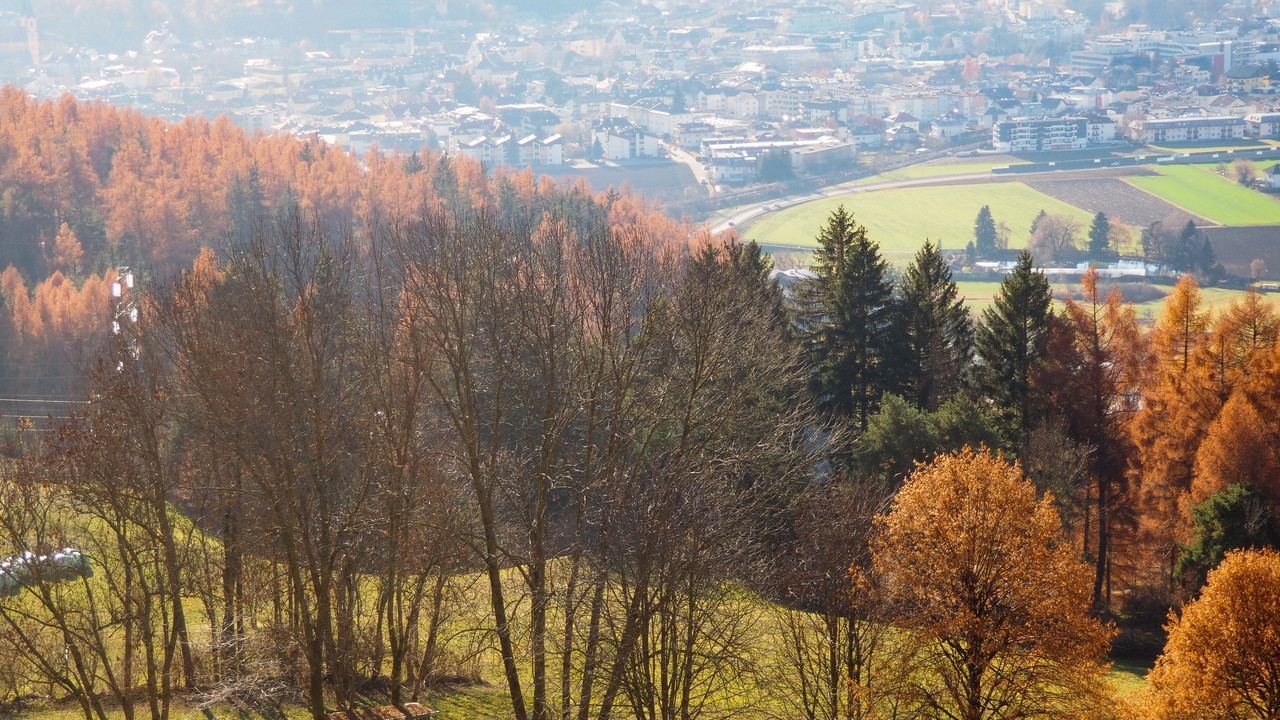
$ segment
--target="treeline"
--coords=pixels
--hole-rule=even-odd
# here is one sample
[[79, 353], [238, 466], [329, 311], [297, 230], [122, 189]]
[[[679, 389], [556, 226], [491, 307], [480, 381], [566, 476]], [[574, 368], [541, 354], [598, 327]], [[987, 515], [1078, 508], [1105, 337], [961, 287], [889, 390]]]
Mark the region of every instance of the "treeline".
[[[503, 177], [491, 184], [477, 163], [433, 154], [393, 157], [372, 153], [363, 161], [317, 140], [247, 134], [224, 118], [214, 122], [195, 118], [173, 125], [100, 102], [78, 102], [68, 95], [55, 102], [38, 103], [11, 85], [0, 90], [0, 268], [10, 267], [3, 280], [4, 311], [0, 313], [1, 395], [62, 395], [71, 377], [88, 359], [80, 349], [95, 347], [110, 329], [106, 296], [118, 268], [127, 267], [147, 282], [160, 282], [192, 263], [201, 248], [224, 246], [231, 235], [242, 239], [281, 207], [291, 205], [327, 224], [345, 224], [362, 239], [378, 217], [417, 217], [422, 209], [507, 203], [518, 197], [528, 203], [540, 193], [537, 181], [529, 174]], [[645, 213], [635, 198], [624, 198], [613, 206], [618, 217], [660, 222], [658, 216]], [[672, 222], [660, 233], [678, 233]]]

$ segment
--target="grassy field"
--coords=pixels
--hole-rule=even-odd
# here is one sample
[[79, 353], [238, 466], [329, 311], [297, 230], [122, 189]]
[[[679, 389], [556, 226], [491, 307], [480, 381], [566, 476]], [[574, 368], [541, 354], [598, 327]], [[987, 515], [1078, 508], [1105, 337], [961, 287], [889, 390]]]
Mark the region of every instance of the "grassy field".
[[954, 175], [989, 173], [994, 165], [1024, 164], [1024, 161], [1011, 161], [991, 162], [985, 162], [913, 165], [861, 179], [835, 187], [843, 187], [858, 186], [896, 180], [918, 179]]
[[1172, 153], [1203, 152], [1224, 152], [1229, 150], [1239, 152], [1251, 150], [1266, 150], [1280, 145], [1277, 141], [1268, 139], [1257, 140], [1253, 139], [1242, 139], [1233, 143], [1226, 141], [1210, 141], [1195, 143], [1181, 143], [1163, 146], [1159, 145], [1151, 145], [1137, 150], [1132, 153], [1140, 155], [1149, 154], [1153, 151]]
[[1031, 189], [1021, 183], [1009, 182], [884, 190], [823, 199], [773, 213], [758, 220], [745, 231], [744, 237], [766, 245], [815, 246], [815, 237], [829, 214], [843, 203], [853, 214], [856, 220], [866, 226], [872, 238], [877, 241], [886, 257], [896, 264], [906, 264], [927, 238], [941, 242], [944, 248], [960, 249], [973, 239], [973, 224], [979, 208], [989, 204], [996, 222], [1006, 222], [1011, 230], [1011, 244], [1019, 247], [1025, 240], [1027, 230], [1040, 210], [1074, 217], [1086, 228], [1093, 217], [1088, 213]]
[[[961, 294], [972, 311], [976, 313], [990, 305], [1000, 288], [1000, 283], [992, 281], [961, 281], [957, 283]], [[1219, 288], [1200, 288], [1202, 300], [1207, 309], [1217, 312], [1223, 311], [1232, 303], [1242, 298], [1244, 291]], [[1153, 323], [1163, 311], [1164, 297], [1134, 303], [1135, 310], [1140, 320]], [[1054, 283], [1051, 287], [1055, 298], [1059, 298], [1066, 292], [1078, 291], [1078, 284]], [[1271, 303], [1280, 311], [1280, 294], [1261, 294], [1262, 299]], [[1153, 285], [1166, 295], [1172, 288]], [[1111, 286], [1103, 281], [1104, 289]]]
[[1161, 176], [1130, 177], [1125, 180], [1136, 186], [1188, 211], [1222, 225], [1235, 226], [1280, 223], [1280, 202], [1263, 194], [1241, 186], [1208, 170], [1193, 166], [1169, 166], [1160, 168]]
[[1112, 686], [1119, 697], [1126, 699], [1133, 699], [1147, 687], [1146, 676], [1152, 665], [1149, 661], [1128, 658], [1115, 658], [1109, 678]]

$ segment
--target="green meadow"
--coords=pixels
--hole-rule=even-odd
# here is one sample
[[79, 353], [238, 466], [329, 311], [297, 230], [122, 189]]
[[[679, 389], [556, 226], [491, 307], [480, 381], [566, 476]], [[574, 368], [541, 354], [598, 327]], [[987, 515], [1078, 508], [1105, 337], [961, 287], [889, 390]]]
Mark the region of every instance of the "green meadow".
[[1207, 169], [1194, 166], [1166, 166], [1159, 169], [1160, 175], [1131, 177], [1125, 179], [1135, 186], [1184, 209], [1218, 224], [1229, 226], [1241, 226], [1280, 223], [1280, 201], [1264, 194], [1240, 185]]
[[1018, 248], [1025, 242], [1030, 226], [1040, 211], [1074, 217], [1085, 228], [1092, 219], [1092, 214], [1015, 182], [896, 189], [859, 193], [817, 200], [763, 216], [745, 229], [744, 237], [766, 246], [814, 247], [816, 235], [831, 212], [843, 203], [879, 244], [883, 253], [896, 265], [906, 264], [927, 238], [939, 242], [947, 249], [962, 248], [973, 239], [974, 220], [982, 205], [990, 205], [994, 220], [1008, 224], [1011, 232], [1011, 245]]

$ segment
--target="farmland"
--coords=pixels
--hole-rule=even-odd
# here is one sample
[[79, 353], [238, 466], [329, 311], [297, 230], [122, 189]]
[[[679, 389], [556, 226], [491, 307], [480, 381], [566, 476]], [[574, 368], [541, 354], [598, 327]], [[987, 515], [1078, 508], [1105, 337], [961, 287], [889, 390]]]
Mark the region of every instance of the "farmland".
[[1161, 168], [1160, 176], [1133, 177], [1126, 180], [1135, 186], [1214, 223], [1232, 226], [1273, 224], [1280, 223], [1280, 202], [1261, 193], [1248, 189], [1205, 169], [1192, 166], [1170, 166]]
[[1005, 222], [1011, 230], [1011, 246], [1019, 247], [1025, 242], [1027, 231], [1039, 211], [1070, 216], [1087, 226], [1092, 214], [1015, 182], [894, 189], [826, 198], [783, 210], [762, 218], [745, 231], [744, 237], [768, 246], [814, 247], [817, 233], [829, 214], [841, 204], [845, 205], [867, 229], [889, 259], [896, 264], [905, 264], [927, 238], [940, 242], [946, 248], [956, 249], [964, 246], [972, 239], [974, 219], [982, 205], [990, 205], [996, 223]]
[[1089, 212], [1104, 212], [1108, 217], [1117, 218], [1131, 226], [1144, 227], [1154, 222], [1180, 217], [1183, 224], [1188, 217], [1188, 213], [1180, 208], [1119, 178], [1098, 178], [1094, 179], [1051, 180], [1028, 182], [1031, 188]]

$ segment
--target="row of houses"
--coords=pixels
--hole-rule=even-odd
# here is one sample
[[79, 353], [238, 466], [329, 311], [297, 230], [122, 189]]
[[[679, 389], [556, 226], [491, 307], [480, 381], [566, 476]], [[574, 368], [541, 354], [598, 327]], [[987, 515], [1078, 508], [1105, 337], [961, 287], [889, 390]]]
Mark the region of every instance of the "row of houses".
[[[1116, 121], [1104, 116], [1043, 119], [1021, 118], [998, 122], [993, 126], [992, 143], [995, 148], [1007, 152], [1034, 152], [1082, 149], [1091, 144], [1114, 142], [1118, 136]], [[1244, 117], [1230, 116], [1207, 116], [1168, 118], [1143, 118], [1135, 121], [1128, 126], [1129, 138], [1142, 144], [1189, 143], [1234, 140], [1249, 138], [1262, 139], [1280, 138], [1280, 112], [1253, 113]]]
[[539, 166], [558, 166], [564, 163], [564, 146], [563, 139], [559, 134], [540, 139], [534, 134], [518, 139], [510, 135], [495, 138], [486, 136], [478, 137], [458, 147], [458, 152], [462, 155], [491, 167], [505, 165], [518, 167]]

